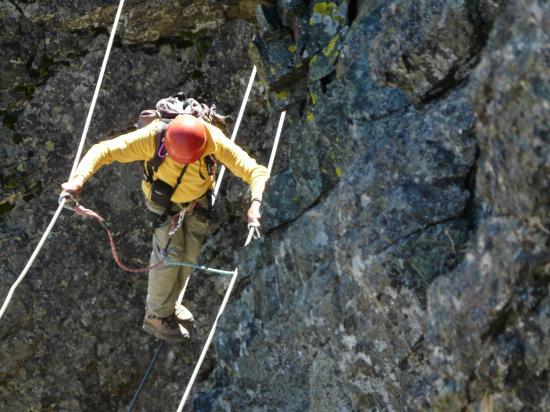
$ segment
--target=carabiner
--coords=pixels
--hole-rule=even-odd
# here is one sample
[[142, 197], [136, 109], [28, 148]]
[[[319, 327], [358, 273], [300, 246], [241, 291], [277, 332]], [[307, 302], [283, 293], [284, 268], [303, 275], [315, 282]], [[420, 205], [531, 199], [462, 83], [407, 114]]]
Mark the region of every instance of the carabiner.
[[[67, 191], [63, 191], [60, 195], [58, 201], [59, 205], [60, 204], [64, 201], [66, 202], [63, 204], [64, 208], [74, 211], [76, 207], [80, 206], [79, 205], [78, 199], [73, 195]], [[75, 205], [73, 207], [71, 203]]]
[[260, 226], [258, 225], [250, 224], [250, 222], [247, 226], [249, 232], [252, 231], [252, 238], [255, 239], [260, 239], [261, 235], [260, 230], [259, 231]]

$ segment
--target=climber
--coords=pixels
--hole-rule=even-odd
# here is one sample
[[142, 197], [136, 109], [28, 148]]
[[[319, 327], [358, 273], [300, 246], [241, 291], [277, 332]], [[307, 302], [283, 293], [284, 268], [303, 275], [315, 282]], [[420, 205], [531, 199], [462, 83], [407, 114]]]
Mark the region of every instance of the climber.
[[[155, 218], [156, 223], [153, 235], [145, 314], [143, 329], [161, 339], [169, 341], [180, 341], [189, 336], [189, 328], [194, 320], [191, 312], [176, 300], [192, 268], [162, 265], [163, 252], [172, 260], [196, 263], [204, 238], [208, 231], [208, 213], [209, 207], [207, 195], [212, 183], [207, 170], [205, 158], [212, 155], [236, 175], [248, 183], [251, 188], [251, 202], [247, 214], [249, 226], [259, 227], [260, 214], [259, 210], [268, 175], [267, 169], [260, 165], [238, 146], [227, 138], [220, 129], [196, 117], [189, 115], [179, 115], [167, 125], [157, 119], [145, 127], [113, 139], [101, 142], [93, 146], [82, 159], [73, 177], [62, 185], [63, 191], [78, 197], [86, 181], [102, 166], [116, 161], [123, 162], [144, 161], [145, 168], [158, 152], [165, 158], [154, 173], [152, 184], [145, 178], [141, 184], [147, 207]], [[184, 210], [183, 221], [175, 233], [170, 234], [174, 229], [172, 216]], [[163, 143], [160, 149], [156, 148], [157, 132], [165, 127]]]

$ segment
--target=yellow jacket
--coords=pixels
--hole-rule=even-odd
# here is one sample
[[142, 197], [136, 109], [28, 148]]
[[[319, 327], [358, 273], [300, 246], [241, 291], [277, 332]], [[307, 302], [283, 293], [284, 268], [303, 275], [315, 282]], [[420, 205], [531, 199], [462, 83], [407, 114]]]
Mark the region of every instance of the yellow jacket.
[[[220, 129], [208, 123], [203, 121], [206, 130], [207, 142], [203, 158], [189, 165], [171, 200], [176, 203], [186, 203], [202, 197], [211, 185], [204, 157], [208, 155], [213, 155], [233, 173], [244, 180], [251, 186], [252, 198], [261, 198], [264, 185], [269, 176], [266, 168], [260, 165], [238, 146], [227, 138]], [[116, 161], [124, 163], [136, 161], [147, 161], [153, 159], [155, 148], [155, 137], [160, 121], [156, 120], [147, 126], [119, 137], [96, 144], [90, 149], [81, 161], [74, 176], [82, 176], [86, 181], [102, 166]], [[183, 166], [167, 156], [154, 176], [155, 180], [159, 178], [174, 187]], [[142, 189], [146, 197], [150, 201], [151, 184], [142, 180]]]

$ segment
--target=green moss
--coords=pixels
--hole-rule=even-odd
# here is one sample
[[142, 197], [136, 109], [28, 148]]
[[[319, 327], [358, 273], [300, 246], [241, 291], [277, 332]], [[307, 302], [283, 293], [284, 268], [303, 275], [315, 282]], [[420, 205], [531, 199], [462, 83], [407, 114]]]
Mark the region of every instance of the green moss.
[[337, 4], [333, 2], [318, 2], [313, 8], [311, 17], [309, 23], [311, 25], [317, 24], [322, 22], [323, 17], [327, 16], [332, 19], [340, 26], [344, 26], [346, 22], [345, 17], [341, 15], [341, 13]]
[[318, 13], [324, 16], [325, 15], [333, 15], [336, 10], [337, 12], [337, 5], [333, 2], [319, 2], [313, 7], [313, 11], [314, 13]]
[[[337, 144], [336, 144], [327, 148], [325, 159], [323, 161], [323, 169], [329, 172], [322, 172], [330, 178], [334, 179], [334, 177], [339, 178], [343, 175], [344, 171], [344, 167], [342, 166], [346, 164], [347, 155], [344, 150]], [[335, 135], [335, 139], [336, 141], [340, 138]]]
[[289, 46], [288, 49], [291, 53], [295, 53], [297, 51], [297, 47], [296, 44], [293, 44]]
[[337, 16], [333, 16], [334, 20], [341, 26], [345, 25], [345, 20], [342, 16], [336, 15]]
[[274, 94], [275, 98], [279, 100], [283, 100], [287, 99], [290, 95], [288, 91], [282, 91], [280, 92], [275, 92]]
[[52, 152], [55, 150], [55, 145], [53, 141], [48, 140], [45, 145], [47, 151]]
[[308, 112], [306, 116], [307, 120], [307, 121], [312, 122], [316, 119], [315, 118], [313, 114], [314, 113]]
[[327, 46], [323, 49], [323, 53], [327, 58], [333, 53], [337, 43], [339, 39], [339, 36], [337, 35], [333, 37]]
[[315, 93], [311, 92], [310, 95], [311, 102], [314, 106], [315, 105], [318, 99], [318, 95]]

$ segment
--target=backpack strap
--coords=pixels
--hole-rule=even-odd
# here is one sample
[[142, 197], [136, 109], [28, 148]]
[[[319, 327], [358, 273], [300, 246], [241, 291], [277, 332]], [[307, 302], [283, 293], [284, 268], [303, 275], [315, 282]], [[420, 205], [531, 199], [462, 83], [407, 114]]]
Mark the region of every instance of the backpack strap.
[[[170, 199], [176, 191], [181, 182], [182, 179], [188, 168], [189, 164], [186, 164], [182, 169], [178, 177], [175, 185], [171, 191], [169, 198]], [[170, 202], [169, 201], [164, 211], [164, 216], [169, 216], [172, 203]]]
[[143, 179], [152, 184], [154, 174], [157, 172], [160, 166], [165, 159], [165, 156], [161, 156], [159, 153], [166, 133], [167, 125], [166, 123], [161, 121], [157, 129], [155, 137], [155, 151], [152, 159], [143, 163]]
[[214, 155], [209, 155], [205, 157], [205, 162], [209, 176], [215, 180], [216, 176], [217, 168], [217, 160]]

